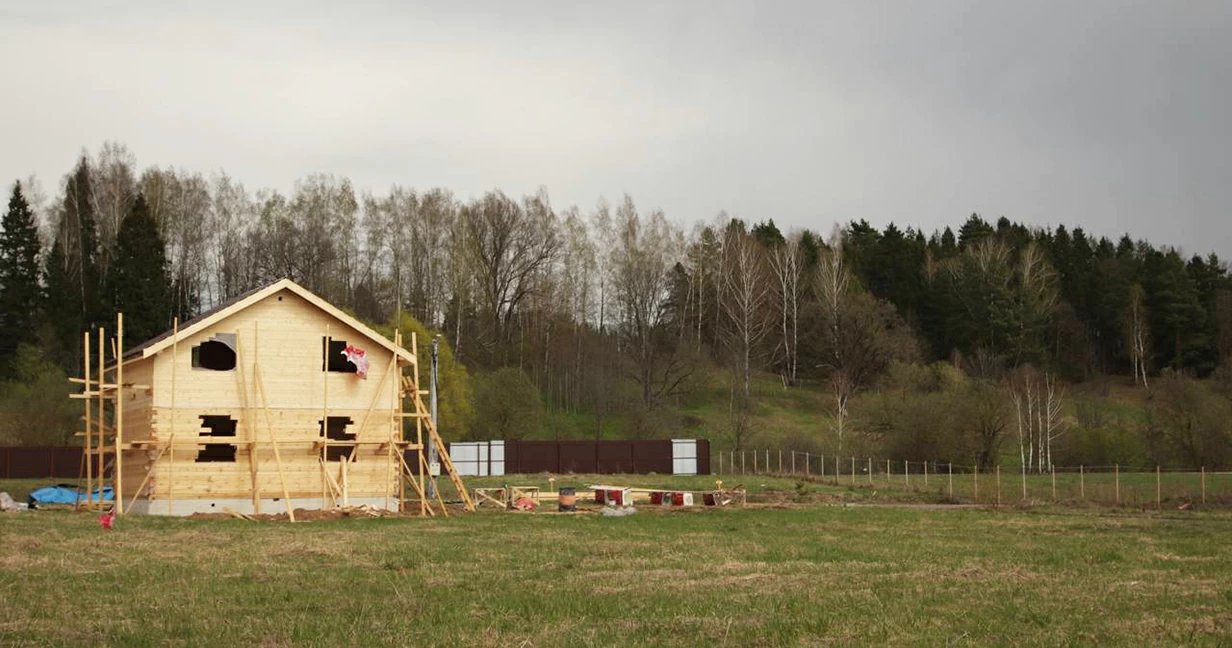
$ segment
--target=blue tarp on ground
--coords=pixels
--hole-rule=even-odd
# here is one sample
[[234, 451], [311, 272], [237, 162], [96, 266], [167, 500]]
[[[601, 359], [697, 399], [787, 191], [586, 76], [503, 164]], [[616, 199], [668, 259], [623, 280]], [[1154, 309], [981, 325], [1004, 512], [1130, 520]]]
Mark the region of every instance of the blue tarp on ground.
[[[40, 504], [75, 504], [79, 502], [99, 501], [99, 493], [97, 489], [90, 495], [72, 485], [60, 484], [61, 485], [43, 487], [30, 493], [29, 497], [30, 501]], [[103, 502], [114, 501], [112, 487], [104, 487], [101, 493]]]

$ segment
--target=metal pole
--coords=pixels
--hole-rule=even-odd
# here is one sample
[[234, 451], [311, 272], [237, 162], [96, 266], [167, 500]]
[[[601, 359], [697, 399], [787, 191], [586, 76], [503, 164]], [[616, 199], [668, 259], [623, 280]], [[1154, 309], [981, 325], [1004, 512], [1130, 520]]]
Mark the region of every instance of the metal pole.
[[[439, 433], [438, 420], [438, 366], [439, 334], [433, 337], [431, 349], [430, 380], [430, 414], [433, 426]], [[429, 443], [427, 455], [429, 467], [439, 464], [438, 450], [435, 443]], [[430, 478], [427, 487], [426, 497], [430, 499], [436, 497], [436, 477], [430, 474]]]

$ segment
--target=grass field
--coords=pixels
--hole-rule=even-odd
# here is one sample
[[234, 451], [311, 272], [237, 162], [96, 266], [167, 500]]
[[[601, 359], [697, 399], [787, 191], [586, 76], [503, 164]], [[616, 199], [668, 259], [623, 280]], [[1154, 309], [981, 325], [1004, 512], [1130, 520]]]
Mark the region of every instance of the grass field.
[[[827, 496], [851, 490], [764, 477], [750, 482], [751, 499], [781, 501], [741, 509], [665, 510], [644, 507], [631, 517], [486, 512], [443, 519], [347, 519], [299, 523], [125, 517], [114, 532], [103, 532], [92, 515], [58, 511], [24, 512], [0, 517], [0, 644], [9, 645], [577, 645], [674, 645], [1111, 643], [1225, 644], [1232, 640], [1232, 515], [1222, 512], [1137, 512], [1043, 508], [1032, 510], [855, 505], [827, 506]], [[700, 487], [700, 481], [660, 477], [663, 486]]]

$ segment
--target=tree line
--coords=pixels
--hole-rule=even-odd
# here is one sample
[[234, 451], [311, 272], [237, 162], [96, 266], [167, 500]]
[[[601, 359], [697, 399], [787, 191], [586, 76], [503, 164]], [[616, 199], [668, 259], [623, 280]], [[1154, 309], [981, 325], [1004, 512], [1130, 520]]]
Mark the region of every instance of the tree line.
[[[1092, 237], [1079, 227], [1040, 227], [972, 214], [958, 229], [933, 232], [853, 221], [824, 232], [780, 229], [771, 218], [745, 220], [721, 213], [711, 220], [684, 226], [626, 196], [585, 209], [553, 207], [547, 189], [516, 198], [496, 189], [464, 200], [444, 188], [417, 189], [396, 184], [383, 193], [357, 192], [348, 178], [319, 173], [300, 179], [288, 195], [272, 189], [252, 190], [230, 176], [154, 167], [141, 171], [124, 145], [108, 142], [95, 155], [83, 154], [49, 198], [36, 182], [14, 183], [0, 238], [0, 301], [3, 305], [0, 370], [13, 381], [31, 356], [73, 372], [80, 363], [80, 332], [111, 322], [115, 310], [126, 312], [126, 338], [136, 343], [187, 317], [277, 278], [288, 277], [364, 319], [382, 324], [405, 312], [447, 341], [451, 362], [531, 388], [546, 410], [586, 416], [598, 437], [615, 414], [631, 418], [633, 435], [663, 428], [662, 411], [720, 368], [728, 378], [724, 407], [731, 413], [725, 432], [737, 448], [751, 435], [757, 378], [773, 374], [784, 389], [811, 388], [827, 401], [836, 438], [883, 436], [887, 423], [852, 410], [869, 390], [881, 390], [901, 367], [946, 363], [979, 380], [995, 382], [1004, 408], [1031, 412], [1021, 448], [1024, 462], [1048, 456], [1052, 432], [1036, 413], [1048, 411], [1048, 386], [1128, 375], [1146, 390], [1160, 377], [1222, 375], [1232, 354], [1232, 280], [1225, 262], [1130, 238]], [[996, 442], [973, 453], [996, 453]]]

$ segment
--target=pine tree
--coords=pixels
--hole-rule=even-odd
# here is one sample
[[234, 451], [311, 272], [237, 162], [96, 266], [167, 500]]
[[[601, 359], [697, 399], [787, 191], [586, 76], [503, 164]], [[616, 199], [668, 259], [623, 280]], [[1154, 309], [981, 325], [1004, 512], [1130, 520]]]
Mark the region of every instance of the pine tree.
[[107, 287], [112, 309], [125, 315], [125, 337], [137, 343], [153, 337], [168, 328], [171, 310], [171, 283], [168, 274], [165, 246], [143, 195], [139, 194], [121, 225], [117, 237]]
[[46, 264], [44, 284], [47, 319], [51, 326], [55, 344], [52, 354], [66, 369], [72, 370], [81, 366], [80, 345], [82, 331], [109, 320], [100, 299], [100, 278], [97, 265], [98, 252], [89, 164], [83, 156], [74, 172], [67, 180], [60, 221], [55, 242]]
[[21, 341], [30, 342], [37, 329], [40, 299], [38, 255], [40, 251], [39, 235], [34, 216], [23, 194], [20, 182], [14, 185], [0, 233], [0, 370], [7, 376], [12, 375], [10, 364]]

